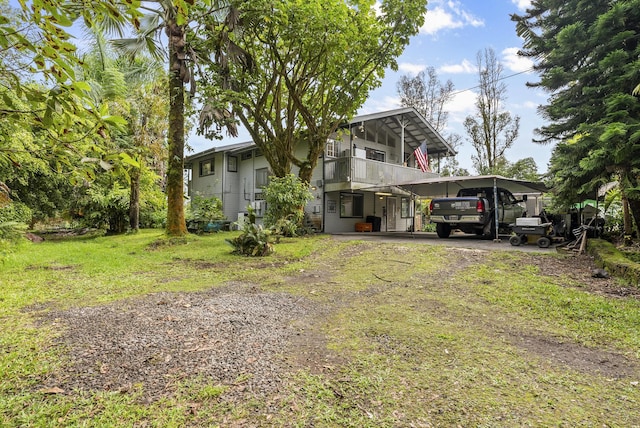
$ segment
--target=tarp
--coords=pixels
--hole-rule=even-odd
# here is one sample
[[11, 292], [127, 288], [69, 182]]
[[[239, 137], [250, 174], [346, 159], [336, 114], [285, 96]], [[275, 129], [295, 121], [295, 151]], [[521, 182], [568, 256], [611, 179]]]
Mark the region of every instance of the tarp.
[[544, 183], [506, 178], [498, 175], [488, 175], [484, 176], [476, 176], [442, 177], [428, 178], [393, 184], [407, 190], [422, 197], [434, 198], [437, 197], [455, 197], [459, 189], [464, 188], [489, 187], [491, 188], [496, 184], [498, 188], [503, 188], [508, 190], [512, 193], [525, 194], [540, 194], [549, 191]]

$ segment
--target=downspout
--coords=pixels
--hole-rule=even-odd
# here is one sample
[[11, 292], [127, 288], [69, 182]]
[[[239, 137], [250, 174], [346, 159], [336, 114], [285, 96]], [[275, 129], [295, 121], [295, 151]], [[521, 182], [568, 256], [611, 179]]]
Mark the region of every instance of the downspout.
[[403, 120], [402, 119], [399, 123], [401, 128], [401, 157], [403, 166], [404, 166], [405, 160], [404, 152], [405, 138], [405, 124]]
[[322, 206], [321, 219], [321, 233], [325, 233], [325, 217], [326, 209], [325, 186], [325, 168], [326, 156], [323, 152], [322, 159], [322, 189], [321, 193], [322, 197], [322, 201], [321, 206]]
[[227, 163], [228, 159], [226, 154], [223, 154], [222, 176], [221, 181], [222, 186], [221, 193], [221, 201], [223, 209], [223, 213], [224, 213], [225, 207], [225, 202], [224, 204], [225, 198], [225, 176], [227, 168]]
[[497, 180], [495, 176], [493, 180], [494, 200], [494, 208], [495, 214], [494, 212], [495, 224], [495, 237], [493, 242], [494, 242], [498, 243], [502, 241], [499, 238], [499, 222], [498, 203], [498, 199]]

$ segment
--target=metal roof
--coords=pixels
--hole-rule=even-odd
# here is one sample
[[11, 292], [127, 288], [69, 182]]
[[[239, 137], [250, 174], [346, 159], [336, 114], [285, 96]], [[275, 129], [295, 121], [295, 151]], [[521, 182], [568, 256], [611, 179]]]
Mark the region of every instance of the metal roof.
[[348, 123], [352, 125], [364, 122], [375, 121], [380, 122], [398, 136], [402, 135], [402, 126], [404, 125], [405, 144], [414, 149], [421, 145], [424, 140], [427, 139], [427, 147], [429, 155], [439, 154], [443, 156], [451, 156], [457, 154], [453, 148], [429, 123], [414, 107], [406, 107], [399, 109], [358, 116], [354, 118]]
[[236, 153], [250, 148], [254, 148], [255, 144], [251, 141], [246, 142], [238, 143], [223, 146], [213, 147], [209, 149], [194, 154], [189, 156], [185, 157], [184, 161], [186, 165], [190, 164], [193, 159], [200, 158], [206, 156], [210, 154], [224, 152]]
[[491, 187], [495, 186], [507, 189], [513, 193], [526, 193], [530, 194], [547, 192], [549, 190], [544, 183], [522, 180], [506, 178], [498, 175], [487, 175], [485, 176], [456, 176], [429, 178], [401, 183], [389, 183], [410, 191], [415, 194], [425, 197], [456, 196], [458, 190], [462, 188]]

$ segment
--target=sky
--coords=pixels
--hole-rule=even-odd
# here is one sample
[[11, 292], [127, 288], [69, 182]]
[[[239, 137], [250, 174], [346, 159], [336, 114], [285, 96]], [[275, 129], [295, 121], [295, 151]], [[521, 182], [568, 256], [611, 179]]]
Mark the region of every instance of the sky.
[[536, 108], [546, 102], [548, 94], [539, 89], [527, 87], [526, 82], [538, 82], [538, 76], [531, 71], [533, 64], [529, 59], [518, 57], [517, 51], [522, 48], [522, 40], [516, 35], [515, 23], [510, 20], [510, 15], [514, 13], [523, 14], [526, 8], [531, 5], [531, 0], [430, 0], [423, 27], [418, 35], [413, 37], [402, 56], [398, 60], [399, 70], [387, 72], [381, 87], [372, 92], [358, 114], [367, 114], [400, 107], [396, 84], [402, 75], [414, 76], [427, 67], [435, 67], [440, 82], [451, 80], [454, 85], [455, 98], [445, 107], [449, 114], [448, 128], [442, 134], [457, 133], [464, 138], [457, 157], [460, 166], [475, 174], [470, 156], [475, 153], [462, 124], [466, 116], [475, 114], [476, 87], [478, 83], [477, 54], [487, 48], [492, 48], [504, 69], [503, 74], [507, 89], [504, 107], [513, 115], [520, 115], [520, 130], [518, 139], [506, 153], [507, 159], [512, 162], [528, 157], [534, 157], [540, 174], [546, 172], [550, 155], [553, 147], [533, 142], [535, 128], [545, 125]]
[[[396, 84], [402, 75], [414, 76], [428, 67], [435, 67], [440, 82], [451, 80], [456, 94], [446, 108], [449, 113], [448, 127], [442, 134], [457, 133], [464, 138], [457, 157], [460, 166], [474, 174], [471, 157], [474, 152], [462, 124], [466, 116], [474, 114], [477, 89], [472, 89], [478, 84], [477, 53], [487, 48], [493, 49], [504, 68], [504, 82], [507, 87], [505, 109], [521, 117], [519, 138], [505, 154], [510, 163], [528, 157], [533, 157], [540, 173], [545, 173], [553, 146], [533, 143], [535, 129], [545, 123], [537, 113], [538, 105], [546, 103], [547, 95], [539, 89], [528, 88], [525, 83], [538, 81], [538, 77], [530, 71], [533, 64], [528, 60], [517, 56], [517, 52], [522, 46], [522, 40], [516, 35], [515, 23], [510, 20], [510, 13], [523, 13], [530, 4], [531, 0], [429, 0], [425, 21], [418, 35], [413, 37], [404, 52], [398, 59], [399, 71], [387, 70], [381, 87], [371, 92], [366, 102], [358, 111], [358, 115], [380, 112], [401, 107]], [[245, 130], [237, 139], [212, 142], [197, 136], [190, 136], [189, 143], [197, 153], [211, 147], [250, 139]]]

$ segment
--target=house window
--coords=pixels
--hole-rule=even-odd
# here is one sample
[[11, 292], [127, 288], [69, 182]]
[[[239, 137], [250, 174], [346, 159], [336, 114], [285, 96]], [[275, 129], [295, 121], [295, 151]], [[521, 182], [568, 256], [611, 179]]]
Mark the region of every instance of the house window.
[[256, 149], [255, 152], [255, 157], [259, 157], [264, 155], [263, 154], [262, 150], [258, 149]]
[[213, 175], [215, 171], [214, 168], [214, 159], [207, 159], [209, 160], [201, 161], [199, 164], [199, 176], [202, 176]]
[[260, 188], [264, 187], [268, 185], [268, 168], [260, 168], [262, 169], [257, 169], [255, 172], [255, 186], [256, 188]]
[[396, 147], [396, 143], [397, 139], [390, 135], [388, 135], [387, 138], [387, 145], [390, 147]]
[[364, 195], [355, 193], [340, 193], [340, 218], [362, 218], [364, 211]]
[[374, 132], [369, 129], [366, 129], [365, 134], [366, 141], [367, 140], [372, 142], [376, 142], [376, 136]]
[[401, 200], [401, 217], [403, 218], [407, 218], [412, 217], [412, 211], [411, 207], [410, 198], [406, 197], [402, 197]]
[[365, 139], [365, 132], [364, 125], [362, 124], [360, 125], [355, 125], [350, 128], [352, 135], [354, 139]]
[[332, 158], [338, 157], [338, 145], [336, 141], [332, 139], [328, 139], [326, 145], [326, 156], [329, 157], [334, 157]]
[[237, 172], [237, 158], [238, 157], [229, 155], [228, 158], [227, 167], [227, 171], [230, 172]]
[[369, 159], [378, 161], [383, 162], [385, 162], [385, 152], [378, 150], [377, 150], [370, 148], [366, 148], [366, 158]]

